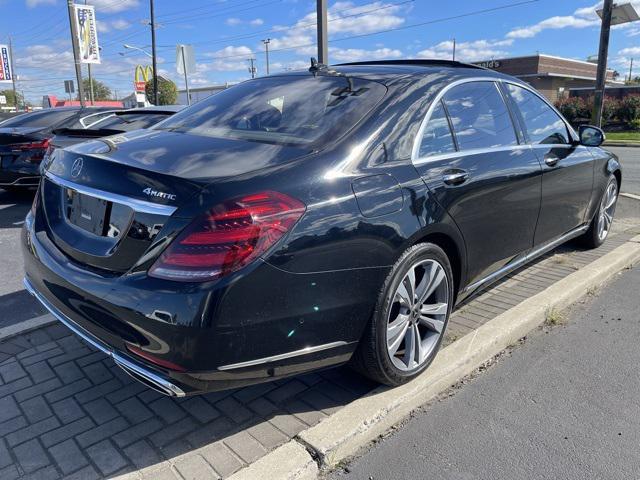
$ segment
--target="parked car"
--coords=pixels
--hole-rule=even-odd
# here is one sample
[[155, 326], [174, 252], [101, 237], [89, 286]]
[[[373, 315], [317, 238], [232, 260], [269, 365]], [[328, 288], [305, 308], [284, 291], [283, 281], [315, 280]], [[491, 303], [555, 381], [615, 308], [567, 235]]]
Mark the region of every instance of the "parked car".
[[405, 60], [323, 66], [246, 81], [191, 106], [149, 130], [133, 132], [120, 141], [94, 140], [54, 152], [23, 230], [26, 288], [71, 330], [108, 355], [135, 378], [164, 394], [180, 396], [262, 382], [349, 362], [369, 377], [387, 385], [398, 385], [418, 375], [431, 363], [442, 341], [454, 305], [532, 259], [575, 237], [591, 248], [603, 244], [610, 230], [621, 179], [621, 167], [615, 156], [599, 147], [605, 136], [599, 128], [585, 126], [577, 134], [546, 99], [520, 80], [475, 66], [440, 60]]
[[61, 128], [53, 131], [54, 135], [50, 141], [48, 154], [57, 148], [64, 148], [91, 139], [120, 134], [142, 128], [148, 128], [164, 120], [185, 107], [178, 105], [170, 105], [166, 106], [155, 106], [114, 111], [91, 123], [85, 128]]
[[47, 150], [54, 129], [66, 127], [71, 128], [78, 128], [86, 126], [84, 122], [91, 120], [97, 121], [104, 111], [112, 112], [113, 108], [95, 107], [61, 107], [26, 113], [7, 119], [0, 124], [0, 188], [9, 189], [14, 189], [37, 186], [40, 178], [39, 173], [39, 166]]

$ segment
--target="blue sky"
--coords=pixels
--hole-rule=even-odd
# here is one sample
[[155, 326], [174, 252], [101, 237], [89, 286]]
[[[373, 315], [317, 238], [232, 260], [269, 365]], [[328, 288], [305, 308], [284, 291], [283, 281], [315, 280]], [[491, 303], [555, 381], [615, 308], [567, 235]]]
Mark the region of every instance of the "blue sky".
[[[537, 52], [583, 60], [597, 52], [599, 29], [595, 0], [448, 0], [341, 0], [329, 2], [330, 61], [334, 63], [367, 59], [425, 57], [451, 58], [451, 38], [457, 38], [457, 59], [469, 61], [532, 54]], [[259, 75], [265, 72], [264, 38], [271, 38], [271, 73], [286, 69], [307, 67], [311, 55], [315, 56], [315, 0], [155, 0], [159, 69], [162, 74], [175, 80], [181, 89], [184, 83], [175, 70], [175, 43], [194, 44], [198, 71], [189, 81], [193, 87], [249, 78], [247, 58], [255, 57]], [[39, 104], [43, 95], [49, 93], [63, 95], [63, 80], [75, 78], [65, 0], [0, 0], [0, 44], [11, 34], [14, 44], [15, 70], [19, 77], [18, 87], [29, 100]], [[96, 8], [103, 63], [92, 67], [94, 76], [118, 91], [119, 97], [131, 93], [135, 65], [149, 61], [144, 54], [122, 48], [125, 43], [149, 49], [148, 0], [89, 0]], [[636, 75], [640, 75], [640, 22], [616, 28], [612, 33], [609, 65], [627, 74], [630, 57], [636, 57]], [[640, 10], [640, 0], [635, 0], [636, 7]]]

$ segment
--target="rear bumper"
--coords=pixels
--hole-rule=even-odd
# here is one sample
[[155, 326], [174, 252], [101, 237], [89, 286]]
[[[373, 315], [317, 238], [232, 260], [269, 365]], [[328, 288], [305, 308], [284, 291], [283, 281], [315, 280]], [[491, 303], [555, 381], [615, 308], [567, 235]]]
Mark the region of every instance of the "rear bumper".
[[37, 164], [28, 162], [16, 161], [9, 163], [3, 160], [0, 169], [0, 186], [22, 186], [26, 187], [37, 186], [40, 180], [40, 172], [39, 174], [40, 163]]
[[[38, 231], [31, 213], [25, 221], [22, 241], [25, 264], [25, 285], [58, 319], [90, 343], [110, 356], [132, 376], [169, 395], [189, 394], [233, 388], [272, 380], [343, 363], [349, 360], [374, 307], [377, 293], [387, 271], [374, 269], [305, 274], [292, 274], [258, 261], [252, 270], [212, 285], [192, 285], [149, 278], [143, 273], [117, 276], [86, 269], [72, 261], [53, 245], [44, 231]], [[183, 367], [185, 371], [168, 370], [129, 352], [126, 345], [139, 347], [159, 358]]]
[[51, 314], [84, 340], [95, 348], [112, 357], [116, 364], [137, 380], [138, 380], [157, 391], [169, 396], [184, 397], [185, 393], [182, 389], [159, 374], [137, 363], [132, 359], [113, 349], [96, 337], [81, 327], [51, 304], [44, 296], [35, 289], [29, 280], [25, 277], [23, 281], [26, 290], [36, 298]]

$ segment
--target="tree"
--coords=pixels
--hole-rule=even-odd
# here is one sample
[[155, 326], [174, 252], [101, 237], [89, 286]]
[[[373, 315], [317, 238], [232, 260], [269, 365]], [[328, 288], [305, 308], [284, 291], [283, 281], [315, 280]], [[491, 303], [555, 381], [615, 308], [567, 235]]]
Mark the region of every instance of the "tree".
[[[100, 81], [92, 77], [92, 81], [94, 93], [94, 100], [96, 101], [107, 100], [111, 99], [112, 95], [111, 89], [107, 85]], [[85, 94], [85, 99], [90, 99], [90, 84], [88, 78], [83, 78], [83, 86]]]
[[[11, 107], [16, 107], [16, 104], [13, 90], [11, 89], [6, 89], [8, 90], [4, 90], [0, 91], [0, 95], [5, 96], [7, 101], [7, 102], [6, 106]], [[22, 107], [24, 104], [24, 100], [21, 94], [18, 91], [17, 95], [18, 99], [18, 107]]]
[[[176, 84], [172, 81], [158, 75], [158, 101], [159, 105], [171, 105], [176, 104], [178, 92]], [[153, 104], [154, 102], [153, 87], [153, 79], [146, 82], [145, 91], [147, 101]]]

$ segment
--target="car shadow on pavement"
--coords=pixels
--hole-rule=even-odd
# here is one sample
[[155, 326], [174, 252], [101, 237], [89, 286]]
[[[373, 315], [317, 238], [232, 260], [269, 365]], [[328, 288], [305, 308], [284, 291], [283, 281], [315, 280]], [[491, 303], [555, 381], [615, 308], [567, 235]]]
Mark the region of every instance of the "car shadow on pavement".
[[36, 191], [32, 189], [21, 190], [13, 192], [0, 189], [0, 212], [2, 212], [0, 216], [0, 229], [15, 228], [21, 228], [25, 217], [31, 206]]

